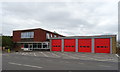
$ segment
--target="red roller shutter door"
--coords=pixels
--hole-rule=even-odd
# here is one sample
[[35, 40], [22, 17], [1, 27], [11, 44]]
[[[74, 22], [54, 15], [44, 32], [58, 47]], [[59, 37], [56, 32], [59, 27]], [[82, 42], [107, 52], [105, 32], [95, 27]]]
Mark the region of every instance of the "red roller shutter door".
[[95, 53], [110, 53], [110, 38], [96, 38], [95, 41]]
[[78, 39], [78, 52], [91, 52], [92, 45], [91, 40], [92, 39]]
[[51, 40], [52, 42], [52, 46], [51, 47], [52, 49], [50, 50], [55, 51], [61, 51], [61, 46], [62, 48], [61, 44], [62, 46], [61, 41], [61, 39], [55, 39]]
[[64, 51], [71, 52], [75, 52], [75, 51], [76, 45], [75, 47], [76, 43], [75, 45], [75, 39], [64, 39]]

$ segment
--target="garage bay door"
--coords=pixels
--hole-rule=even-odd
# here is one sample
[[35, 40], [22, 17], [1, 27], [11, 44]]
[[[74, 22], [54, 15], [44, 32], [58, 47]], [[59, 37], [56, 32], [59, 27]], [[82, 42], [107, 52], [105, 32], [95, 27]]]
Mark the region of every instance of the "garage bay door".
[[91, 39], [78, 39], [78, 52], [91, 52]]
[[52, 46], [51, 47], [52, 49], [50, 50], [55, 51], [61, 51], [61, 46], [62, 48], [61, 44], [62, 46], [61, 41], [61, 39], [53, 39], [52, 42]]
[[95, 41], [95, 53], [110, 53], [110, 38], [96, 38]]
[[64, 51], [73, 52], [75, 52], [75, 47], [76, 49], [75, 43], [75, 39], [64, 39]]

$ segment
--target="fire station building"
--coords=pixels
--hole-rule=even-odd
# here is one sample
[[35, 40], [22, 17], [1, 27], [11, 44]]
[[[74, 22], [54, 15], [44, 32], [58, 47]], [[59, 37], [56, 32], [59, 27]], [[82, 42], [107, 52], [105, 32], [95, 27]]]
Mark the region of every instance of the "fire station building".
[[56, 33], [52, 32], [39, 28], [36, 29], [32, 29], [22, 30], [17, 30], [13, 31], [13, 42], [17, 44], [19, 44], [19, 47], [18, 45], [14, 48], [17, 48], [14, 50], [21, 50], [22, 49], [27, 51], [28, 50], [37, 50], [46, 49], [50, 49], [49, 46], [49, 39], [53, 37], [55, 38], [56, 37], [65, 37], [61, 35]]
[[19, 46], [16, 46], [17, 51], [18, 50], [22, 50], [21, 49], [25, 51], [41, 50], [46, 49], [50, 50], [51, 51], [71, 52], [81, 52], [98, 53], [116, 53], [116, 35], [108, 35], [92, 36], [70, 36], [66, 37], [57, 33], [52, 32], [39, 28], [38, 29], [34, 29], [22, 30], [17, 30], [13, 31], [13, 39], [14, 43], [19, 44]]
[[82, 52], [97, 53], [116, 53], [116, 35], [103, 35], [99, 36], [76, 36], [66, 37], [52, 38], [50, 40], [51, 45], [50, 47], [51, 51], [55, 51], [68, 52]]

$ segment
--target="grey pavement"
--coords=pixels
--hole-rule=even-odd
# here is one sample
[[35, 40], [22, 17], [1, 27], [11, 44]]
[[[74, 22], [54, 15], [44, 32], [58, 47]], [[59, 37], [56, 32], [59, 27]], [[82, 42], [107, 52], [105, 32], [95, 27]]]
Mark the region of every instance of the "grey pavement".
[[114, 54], [98, 54], [86, 53], [82, 53], [66, 52], [52, 52], [44, 51], [40, 51], [38, 52], [21, 52], [5, 53], [1, 55], [3, 55], [2, 60], [3, 58], [2, 64], [3, 62], [2, 69], [5, 70], [118, 70], [118, 59], [116, 55]]
[[104, 54], [98, 53], [94, 54], [96, 53], [83, 53], [69, 52], [56, 52], [42, 51], [38, 51], [36, 52], [13, 52], [12, 54], [22, 55], [31, 56], [44, 57], [56, 58], [69, 59], [75, 59], [88, 60], [102, 61], [116, 62], [118, 62], [118, 58], [116, 54], [106, 54], [102, 53]]

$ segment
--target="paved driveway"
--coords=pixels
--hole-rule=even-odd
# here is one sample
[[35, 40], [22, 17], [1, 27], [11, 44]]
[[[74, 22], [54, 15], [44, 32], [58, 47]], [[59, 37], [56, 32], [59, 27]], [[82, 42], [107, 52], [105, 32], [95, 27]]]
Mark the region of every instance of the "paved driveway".
[[20, 52], [4, 53], [3, 56], [3, 63], [2, 61], [3, 65], [3, 70], [118, 70], [118, 61], [117, 61], [118, 59], [116, 55], [114, 54], [98, 54], [86, 53], [82, 53], [66, 52], [52, 52], [44, 51], [41, 51], [37, 52]]
[[116, 62], [118, 62], [118, 58], [116, 54], [100, 54], [96, 53], [98, 54], [92, 53], [83, 53], [69, 52], [56, 52], [42, 51], [38, 51], [36, 52], [13, 52], [12, 54], [22, 55], [26, 56], [24, 55], [29, 56], [43, 57], [57, 58], [66, 59], [74, 59], [87, 60], [103, 61]]

